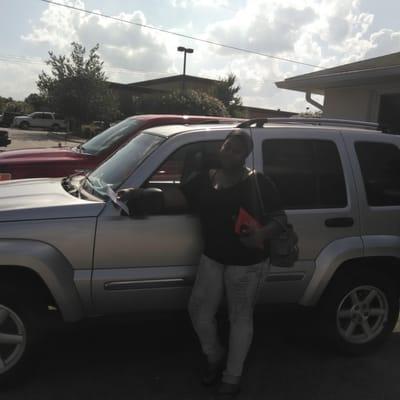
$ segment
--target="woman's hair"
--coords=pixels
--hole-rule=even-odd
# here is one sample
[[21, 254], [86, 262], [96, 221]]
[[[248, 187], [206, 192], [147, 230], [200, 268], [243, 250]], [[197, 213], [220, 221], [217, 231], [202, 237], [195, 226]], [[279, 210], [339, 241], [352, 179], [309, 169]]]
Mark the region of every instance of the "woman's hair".
[[251, 136], [245, 131], [239, 128], [235, 128], [237, 129], [234, 129], [227, 135], [226, 140], [232, 139], [236, 139], [241, 141], [243, 145], [246, 150], [246, 155], [245, 153], [246, 158], [248, 157], [253, 150], [254, 145]]

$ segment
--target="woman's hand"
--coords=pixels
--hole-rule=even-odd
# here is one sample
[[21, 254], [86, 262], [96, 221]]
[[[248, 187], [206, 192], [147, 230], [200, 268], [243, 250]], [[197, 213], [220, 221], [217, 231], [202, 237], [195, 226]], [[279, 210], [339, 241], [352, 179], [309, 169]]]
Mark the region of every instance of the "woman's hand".
[[261, 228], [257, 229], [252, 227], [247, 227], [244, 231], [240, 236], [241, 243], [245, 246], [249, 248], [257, 248], [261, 249], [264, 248], [264, 242], [266, 238], [265, 231]]

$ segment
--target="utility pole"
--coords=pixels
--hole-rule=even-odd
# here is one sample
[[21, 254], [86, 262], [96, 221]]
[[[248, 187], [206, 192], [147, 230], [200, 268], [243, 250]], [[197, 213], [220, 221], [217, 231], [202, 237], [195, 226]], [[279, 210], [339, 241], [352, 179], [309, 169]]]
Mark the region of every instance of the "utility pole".
[[186, 55], [187, 53], [191, 54], [195, 51], [191, 48], [186, 48], [182, 46], [180, 46], [176, 49], [180, 52], [184, 52], [184, 61], [183, 66], [182, 85], [182, 92], [186, 91], [185, 90], [185, 86], [186, 68]]

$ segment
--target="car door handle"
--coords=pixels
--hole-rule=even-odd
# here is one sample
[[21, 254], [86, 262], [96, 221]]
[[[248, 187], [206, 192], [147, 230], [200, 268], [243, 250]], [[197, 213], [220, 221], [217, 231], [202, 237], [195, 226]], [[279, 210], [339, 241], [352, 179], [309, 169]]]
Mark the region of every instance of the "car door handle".
[[327, 219], [325, 221], [325, 225], [328, 227], [350, 227], [354, 225], [354, 219], [350, 217], [341, 217], [337, 218], [333, 218]]

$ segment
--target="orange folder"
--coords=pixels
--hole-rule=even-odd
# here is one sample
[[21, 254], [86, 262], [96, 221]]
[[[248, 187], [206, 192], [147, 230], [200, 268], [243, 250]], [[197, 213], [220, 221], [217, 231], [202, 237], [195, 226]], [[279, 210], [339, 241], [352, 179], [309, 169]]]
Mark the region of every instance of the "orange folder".
[[250, 227], [248, 228], [258, 229], [262, 227], [262, 225], [252, 216], [244, 209], [240, 208], [238, 216], [235, 223], [235, 233], [239, 235], [240, 235], [243, 228]]

